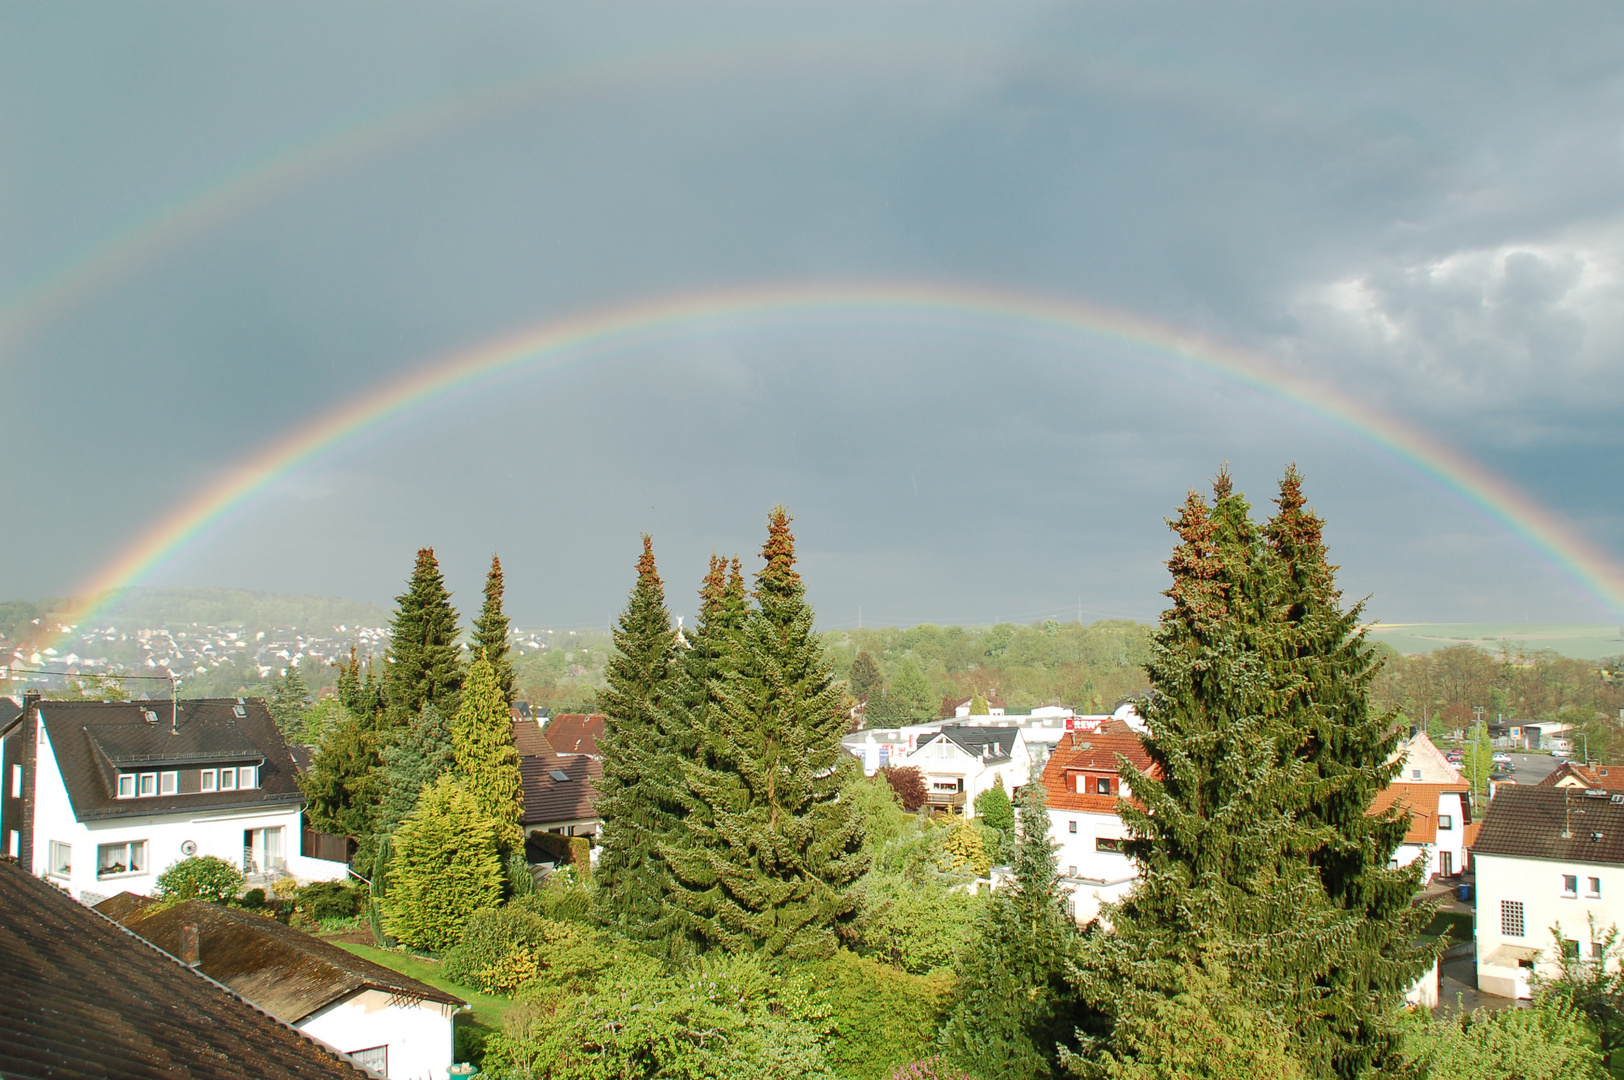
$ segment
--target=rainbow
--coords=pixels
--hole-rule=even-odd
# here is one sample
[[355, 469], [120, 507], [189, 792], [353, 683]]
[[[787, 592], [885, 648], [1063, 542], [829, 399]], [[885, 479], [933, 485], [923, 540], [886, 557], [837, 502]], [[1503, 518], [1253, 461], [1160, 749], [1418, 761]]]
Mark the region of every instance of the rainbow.
[[1559, 519], [1487, 469], [1409, 426], [1238, 348], [1131, 313], [1069, 300], [971, 285], [938, 283], [848, 282], [779, 285], [677, 295], [549, 321], [436, 360], [391, 384], [364, 395], [270, 444], [162, 519], [83, 584], [63, 622], [79, 623], [91, 617], [121, 590], [140, 583], [286, 475], [401, 416], [486, 387], [499, 378], [530, 374], [690, 336], [748, 329], [791, 329], [868, 321], [1013, 330], [1022, 334], [1119, 342], [1191, 364], [1330, 421], [1453, 491], [1515, 535], [1605, 607], [1624, 614], [1624, 575], [1608, 557], [1571, 531]]

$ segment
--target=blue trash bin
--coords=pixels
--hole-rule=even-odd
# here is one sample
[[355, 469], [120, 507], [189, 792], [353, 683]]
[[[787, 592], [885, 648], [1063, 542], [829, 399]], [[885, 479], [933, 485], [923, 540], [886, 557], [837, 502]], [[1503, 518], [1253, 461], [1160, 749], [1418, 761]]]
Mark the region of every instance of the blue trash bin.
[[1462, 902], [1467, 902], [1471, 901], [1472, 885], [1464, 883], [1457, 886], [1457, 899]]

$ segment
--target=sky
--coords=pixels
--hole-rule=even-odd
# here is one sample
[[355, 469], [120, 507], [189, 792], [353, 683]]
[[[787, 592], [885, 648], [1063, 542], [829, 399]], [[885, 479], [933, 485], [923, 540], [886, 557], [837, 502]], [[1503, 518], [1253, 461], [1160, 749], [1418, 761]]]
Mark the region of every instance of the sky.
[[[184, 507], [299, 431], [395, 383], [515, 335], [702, 295], [908, 283], [1074, 304], [1200, 337], [1475, 464], [1616, 569], [1624, 560], [1624, 13], [1615, 5], [1150, 5], [1138, 3], [934, 3], [912, 5], [368, 4], [7, 4], [0, 8], [0, 393], [7, 421], [0, 598], [74, 595]], [[1347, 595], [1387, 622], [1620, 622], [1620, 603], [1412, 458], [1313, 407], [1164, 350], [1104, 335], [962, 313], [845, 305], [766, 320], [743, 307], [472, 381], [337, 442], [268, 481], [124, 582], [326, 594], [386, 604], [403, 589], [419, 546], [434, 546], [462, 611], [472, 615], [492, 552], [503, 558], [509, 614], [526, 626], [603, 626], [626, 602], [642, 532], [651, 534], [674, 609], [689, 612], [711, 551], [755, 560], [773, 504], [795, 515], [803, 573], [823, 626], [1155, 617], [1163, 605], [1170, 516], [1225, 465], [1262, 514], [1288, 462], [1303, 471]]]

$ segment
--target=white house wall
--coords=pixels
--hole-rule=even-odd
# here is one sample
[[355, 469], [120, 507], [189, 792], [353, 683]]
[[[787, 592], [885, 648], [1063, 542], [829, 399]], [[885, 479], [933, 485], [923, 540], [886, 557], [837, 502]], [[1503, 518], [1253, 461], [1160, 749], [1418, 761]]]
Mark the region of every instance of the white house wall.
[[[301, 881], [342, 879], [346, 874], [346, 864], [300, 856], [301, 814], [298, 804], [255, 808], [232, 808], [193, 814], [171, 813], [147, 816], [122, 816], [80, 824], [75, 817], [43, 723], [39, 723], [35, 768], [35, 810], [32, 872], [66, 888], [77, 899], [93, 903], [122, 891], [151, 895], [158, 873], [184, 857], [180, 845], [189, 840], [197, 845], [196, 855], [215, 855], [241, 868], [244, 829], [282, 827], [286, 870]], [[99, 845], [138, 840], [147, 841], [147, 866], [145, 872], [97, 878]], [[71, 873], [66, 877], [48, 872], [51, 840], [71, 845]]]
[[377, 990], [364, 990], [311, 1015], [295, 1025], [300, 1031], [345, 1054], [387, 1045], [389, 1080], [445, 1080], [454, 1055], [454, 1005], [399, 998]]
[[1129, 857], [1118, 852], [1099, 851], [1097, 842], [1101, 839], [1124, 840], [1129, 833], [1116, 814], [1050, 808], [1048, 812], [1050, 823], [1050, 837], [1055, 846], [1063, 887], [1071, 891], [1076, 920], [1085, 923], [1096, 917], [1101, 903], [1118, 901], [1125, 895], [1137, 877], [1137, 869]]
[[[1624, 931], [1624, 867], [1480, 854], [1474, 857], [1476, 876], [1476, 933], [1479, 985], [1483, 991], [1508, 997], [1528, 997], [1527, 973], [1514, 967], [1485, 964], [1485, 960], [1504, 944], [1540, 950], [1535, 969], [1542, 975], [1554, 975], [1560, 970], [1552, 927], [1560, 923], [1563, 937], [1580, 942], [1581, 955], [1589, 957], [1591, 942], [1589, 920], [1594, 915], [1597, 936], [1613, 925]], [[1520, 936], [1507, 935], [1502, 928], [1502, 901], [1522, 902], [1524, 933]], [[1579, 877], [1577, 896], [1565, 896], [1561, 885], [1564, 873]], [[1587, 896], [1589, 877], [1601, 878], [1599, 896]]]

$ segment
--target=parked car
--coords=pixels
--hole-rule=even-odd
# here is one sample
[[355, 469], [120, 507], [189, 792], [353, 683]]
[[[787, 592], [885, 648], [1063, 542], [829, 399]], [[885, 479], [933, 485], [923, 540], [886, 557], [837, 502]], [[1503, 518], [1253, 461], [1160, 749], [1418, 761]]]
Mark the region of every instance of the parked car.
[[1492, 762], [1498, 765], [1508, 765], [1512, 763], [1511, 755], [1507, 752], [1503, 751], [1499, 751], [1492, 754]]
[[1446, 760], [1453, 765], [1457, 765], [1463, 762], [1464, 758], [1464, 752], [1460, 750], [1450, 750], [1446, 756]]

